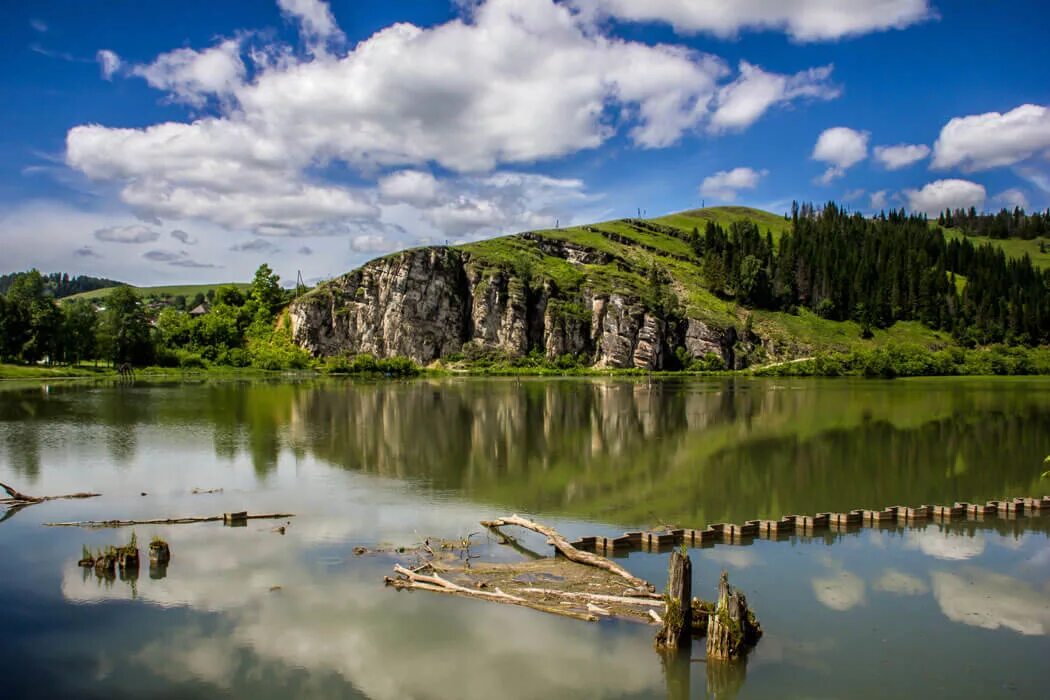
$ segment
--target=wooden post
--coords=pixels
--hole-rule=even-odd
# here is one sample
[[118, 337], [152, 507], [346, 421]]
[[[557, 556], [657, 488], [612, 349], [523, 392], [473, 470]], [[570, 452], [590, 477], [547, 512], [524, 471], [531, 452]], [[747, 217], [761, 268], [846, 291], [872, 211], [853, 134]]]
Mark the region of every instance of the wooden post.
[[760, 627], [748, 607], [744, 594], [728, 586], [728, 573], [724, 570], [721, 575], [717, 600], [714, 613], [709, 620], [707, 634], [706, 650], [708, 659], [733, 659], [743, 655], [749, 647], [753, 646], [762, 632]]
[[657, 636], [657, 644], [670, 649], [688, 648], [691, 642], [692, 622], [692, 593], [691, 589], [692, 577], [691, 561], [688, 555], [676, 550], [671, 555], [669, 564], [667, 600], [663, 626]]

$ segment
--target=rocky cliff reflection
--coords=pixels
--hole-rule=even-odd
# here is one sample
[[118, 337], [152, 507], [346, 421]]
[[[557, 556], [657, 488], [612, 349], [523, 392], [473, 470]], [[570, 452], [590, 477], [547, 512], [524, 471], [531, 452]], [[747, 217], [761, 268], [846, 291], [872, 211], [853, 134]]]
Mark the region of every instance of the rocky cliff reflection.
[[[599, 380], [429, 380], [405, 382], [224, 383], [169, 387], [138, 387], [120, 392], [69, 388], [46, 395], [30, 391], [0, 405], [0, 441], [13, 467], [31, 478], [40, 468], [39, 446], [51, 439], [43, 425], [93, 420], [93, 429], [78, 439], [103, 441], [113, 462], [126, 463], [145, 440], [172, 438], [142, 435], [161, 423], [210, 432], [218, 459], [248, 454], [260, 479], [273, 472], [282, 450], [311, 455], [343, 468], [407, 480], [428, 491], [456, 493], [495, 506], [641, 526], [658, 521], [695, 525], [722, 520], [906, 503], [988, 499], [1034, 491], [1050, 428], [1050, 383], [981, 380], [904, 382], [731, 380], [689, 383]], [[77, 392], [88, 394], [61, 411], [55, 408]]]

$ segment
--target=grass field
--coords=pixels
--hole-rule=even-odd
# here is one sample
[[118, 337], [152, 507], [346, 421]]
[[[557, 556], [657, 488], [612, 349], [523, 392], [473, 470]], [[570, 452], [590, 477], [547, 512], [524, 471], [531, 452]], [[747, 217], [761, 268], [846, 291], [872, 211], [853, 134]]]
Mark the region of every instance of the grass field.
[[[986, 243], [1001, 248], [1008, 257], [1015, 258], [1020, 258], [1027, 254], [1032, 260], [1034, 266], [1043, 269], [1050, 269], [1050, 239], [1035, 239], [1027, 240], [1015, 238], [1005, 239], [995, 239], [977, 236], [968, 236], [958, 229], [952, 228], [943, 228], [944, 233], [947, 239], [968, 239], [975, 247]], [[1045, 245], [1047, 252], [1040, 252], [1040, 242]]]
[[[243, 290], [251, 285], [247, 283], [228, 282], [192, 285], [175, 285], [161, 286], [131, 287], [142, 299], [155, 299], [183, 295], [189, 302], [197, 293], [206, 294], [211, 290], [226, 286], [233, 286]], [[113, 288], [105, 288], [77, 294], [64, 298], [63, 301], [79, 299], [99, 300], [105, 298], [112, 292]]]

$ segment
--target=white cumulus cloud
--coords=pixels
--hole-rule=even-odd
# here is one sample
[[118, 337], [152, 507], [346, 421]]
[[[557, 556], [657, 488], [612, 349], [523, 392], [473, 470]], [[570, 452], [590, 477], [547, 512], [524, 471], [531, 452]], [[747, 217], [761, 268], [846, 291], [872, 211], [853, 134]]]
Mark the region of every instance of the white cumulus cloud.
[[876, 146], [873, 150], [875, 159], [881, 163], [888, 170], [898, 170], [928, 157], [931, 149], [924, 144], [899, 144], [891, 146]]
[[982, 114], [953, 118], [943, 127], [935, 144], [932, 166], [939, 169], [958, 167], [967, 172], [977, 171], [1019, 163], [1041, 153], [1050, 153], [1050, 111], [1047, 107], [1033, 104], [1024, 104], [1006, 113], [990, 112]]
[[870, 194], [870, 207], [873, 209], [885, 209], [888, 204], [888, 194], [887, 190], [879, 190]]
[[832, 180], [845, 174], [846, 169], [863, 160], [867, 157], [867, 147], [870, 134], [866, 131], [859, 131], [846, 127], [834, 127], [825, 130], [820, 134], [816, 143], [811, 157], [815, 160], [826, 163], [829, 167], [820, 179], [822, 183], [827, 184]]
[[984, 186], [970, 181], [959, 179], [944, 179], [929, 183], [920, 189], [910, 189], [903, 191], [910, 210], [935, 216], [947, 209], [966, 208], [975, 207], [979, 210], [983, 207], [986, 197], [986, 191]]
[[720, 171], [704, 179], [699, 189], [702, 195], [715, 197], [722, 200], [731, 201], [736, 200], [737, 192], [742, 189], [754, 189], [762, 177], [766, 175], [768, 171], [764, 170], [758, 171], [748, 167], [739, 167], [724, 171]]
[[900, 29], [937, 16], [927, 0], [632, 0], [573, 0], [573, 4], [588, 16], [608, 17], [637, 22], [666, 22], [682, 33], [709, 33], [730, 38], [742, 30], [782, 30], [798, 41], [832, 40], [877, 31]]
[[[745, 127], [773, 105], [799, 98], [833, 96], [828, 67], [783, 76], [743, 63], [739, 79], [719, 88], [730, 72], [722, 59], [678, 45], [651, 45], [616, 38], [591, 25], [566, 5], [548, 0], [489, 0], [470, 4], [462, 17], [426, 28], [404, 23], [389, 26], [346, 50], [332, 41], [305, 57], [277, 44], [251, 47], [253, 70], [245, 66], [243, 41], [229, 38], [203, 50], [182, 47], [130, 71], [173, 99], [206, 111], [206, 117], [133, 128], [81, 125], [67, 132], [66, 164], [95, 180], [119, 184], [121, 200], [142, 218], [204, 220], [231, 229], [271, 235], [350, 234], [381, 216], [382, 206], [396, 200], [425, 207], [429, 221], [461, 231], [517, 221], [539, 225], [559, 220], [554, 207], [523, 217], [522, 197], [564, 194], [567, 188], [505, 180], [501, 187], [480, 180], [505, 165], [540, 162], [597, 147], [621, 133], [639, 148], [661, 148], [675, 143], [687, 133]], [[299, 22], [309, 42], [333, 37], [338, 30], [327, 4], [314, 0], [281, 0], [281, 9]], [[396, 171], [374, 187], [326, 181], [326, 168], [342, 165], [369, 181], [378, 173]], [[434, 186], [434, 202], [428, 202], [426, 170], [452, 170]]]
[[431, 173], [412, 170], [402, 170], [379, 179], [378, 188], [380, 196], [383, 201], [393, 203], [402, 202], [424, 207], [434, 202], [438, 198], [439, 182]]
[[826, 100], [839, 96], [840, 90], [829, 82], [832, 66], [814, 68], [791, 75], [785, 75], [764, 71], [761, 67], [742, 61], [739, 67], [740, 73], [737, 79], [719, 89], [709, 127], [712, 132], [746, 128], [759, 119], [772, 106], [805, 97]]
[[229, 38], [210, 48], [200, 51], [184, 48], [161, 54], [151, 64], [135, 66], [130, 72], [145, 79], [151, 87], [168, 92], [175, 100], [197, 106], [202, 105], [209, 96], [229, 96], [241, 85], [246, 73], [246, 68], [240, 57], [240, 42]]

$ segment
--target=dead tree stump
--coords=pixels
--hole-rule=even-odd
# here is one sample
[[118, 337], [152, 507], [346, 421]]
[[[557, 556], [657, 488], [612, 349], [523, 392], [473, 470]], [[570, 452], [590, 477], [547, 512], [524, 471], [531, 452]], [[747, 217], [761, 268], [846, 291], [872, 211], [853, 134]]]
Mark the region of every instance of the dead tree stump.
[[691, 642], [692, 626], [692, 593], [691, 589], [692, 577], [691, 561], [688, 555], [675, 550], [670, 556], [666, 607], [663, 625], [656, 639], [658, 645], [670, 649], [688, 648]]
[[744, 594], [728, 585], [728, 572], [723, 571], [720, 579], [718, 595], [714, 613], [710, 618], [707, 631], [706, 653], [708, 658], [725, 660], [738, 658], [757, 642], [762, 633], [761, 628], [754, 615], [749, 609]]

